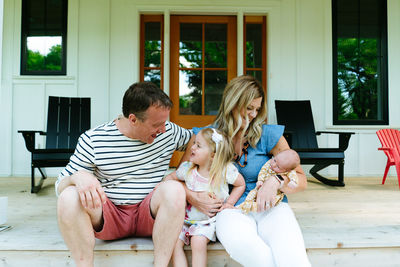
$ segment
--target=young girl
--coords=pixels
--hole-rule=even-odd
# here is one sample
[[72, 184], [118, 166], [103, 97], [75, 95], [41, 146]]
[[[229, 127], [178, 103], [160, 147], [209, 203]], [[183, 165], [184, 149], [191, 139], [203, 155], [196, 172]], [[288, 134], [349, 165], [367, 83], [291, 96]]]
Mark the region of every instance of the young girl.
[[[245, 190], [245, 183], [242, 176], [231, 162], [233, 155], [233, 148], [227, 138], [217, 130], [210, 128], [205, 128], [196, 135], [195, 141], [192, 147], [189, 161], [183, 162], [175, 172], [171, 173], [169, 178], [175, 179], [184, 180], [189, 190], [196, 191], [205, 191], [217, 198], [225, 200], [219, 211], [229, 208], [234, 208], [235, 204]], [[192, 249], [192, 266], [207, 266], [207, 245], [210, 240], [215, 242], [215, 217], [209, 217], [198, 210], [194, 207], [188, 204], [186, 208], [185, 222], [181, 233], [173, 253], [173, 262], [174, 266], [187, 266], [187, 261], [184, 253], [183, 246], [190, 244]], [[229, 196], [228, 184], [232, 184], [233, 188]]]

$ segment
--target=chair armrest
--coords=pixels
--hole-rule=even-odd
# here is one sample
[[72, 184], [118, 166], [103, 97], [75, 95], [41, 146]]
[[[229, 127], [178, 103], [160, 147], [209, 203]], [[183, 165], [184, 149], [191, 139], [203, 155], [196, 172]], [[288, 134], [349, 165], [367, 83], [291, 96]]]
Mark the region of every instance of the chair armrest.
[[33, 152], [34, 149], [35, 151], [35, 134], [38, 133], [41, 135], [46, 135], [46, 132], [33, 130], [20, 130], [17, 132], [22, 134], [25, 141], [25, 144], [28, 151]]
[[327, 131], [318, 131], [317, 130], [316, 135], [319, 135], [323, 133], [326, 134], [340, 134], [338, 135], [343, 134], [347, 134], [351, 135], [356, 133], [354, 132], [343, 132]]
[[326, 134], [338, 134], [339, 136], [339, 149], [343, 150], [344, 152], [348, 147], [349, 141], [351, 137], [351, 135], [356, 134], [353, 132], [343, 132], [325, 131], [318, 131], [317, 130], [316, 135], [319, 135], [323, 133]]
[[[390, 160], [395, 160], [395, 162], [400, 162], [400, 155], [398, 151], [396, 149], [388, 147], [380, 147], [382, 148], [378, 148], [378, 150], [387, 151], [388, 151], [387, 157], [388, 156]], [[392, 158], [392, 159], [390, 158], [391, 156]]]

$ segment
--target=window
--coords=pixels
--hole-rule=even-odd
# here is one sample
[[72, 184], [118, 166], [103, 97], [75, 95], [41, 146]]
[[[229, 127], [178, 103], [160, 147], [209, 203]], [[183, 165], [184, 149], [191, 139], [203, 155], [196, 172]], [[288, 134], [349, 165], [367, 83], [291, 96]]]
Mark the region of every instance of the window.
[[21, 75], [66, 75], [66, 48], [67, 26], [67, 9], [68, 7], [67, 0], [22, 0], [22, 18], [21, 41]]
[[140, 77], [141, 81], [149, 81], [155, 83], [159, 88], [163, 89], [163, 21], [163, 15], [141, 15], [141, 44], [140, 48], [141, 53], [140, 64]]
[[188, 128], [195, 126], [203, 126], [213, 122], [218, 111], [224, 89], [228, 81], [235, 77], [237, 69], [236, 55], [237, 51], [236, 47], [236, 17], [230, 16], [181, 16], [173, 15], [171, 18], [171, 29], [175, 29], [170, 33], [171, 39], [171, 46], [170, 93], [172, 101], [180, 105], [175, 104], [172, 109], [170, 115], [171, 121], [175, 122], [181, 126]]
[[258, 16], [245, 16], [244, 19], [244, 73], [253, 76], [259, 80], [262, 84], [265, 90], [267, 85], [266, 82], [266, 17]]
[[[189, 128], [196, 126], [203, 126], [213, 122], [218, 111], [225, 86], [233, 78], [237, 76], [237, 16], [210, 16], [172, 15], [170, 17], [170, 35], [169, 52], [165, 56], [170, 58], [169, 77], [164, 77], [164, 49], [163, 15], [152, 15], [142, 14], [141, 19], [140, 46], [140, 81], [151, 81], [162, 89], [166, 78], [169, 82], [169, 94], [174, 104], [170, 114], [170, 120], [184, 127]], [[242, 52], [244, 57], [243, 64], [243, 73], [255, 76], [263, 85], [265, 89], [267, 80], [266, 69], [266, 16], [244, 16], [243, 39], [244, 48]]]
[[387, 69], [387, 6], [385, 0], [332, 0], [333, 34], [333, 125], [369, 125], [388, 124], [388, 92]]

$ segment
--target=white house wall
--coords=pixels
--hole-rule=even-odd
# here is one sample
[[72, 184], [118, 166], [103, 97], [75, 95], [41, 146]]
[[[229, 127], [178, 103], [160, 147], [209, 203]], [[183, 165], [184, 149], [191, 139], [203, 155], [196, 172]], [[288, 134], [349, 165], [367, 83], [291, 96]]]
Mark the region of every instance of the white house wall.
[[[30, 129], [45, 130], [47, 114], [47, 100], [49, 95], [78, 96], [89, 96], [92, 100], [92, 126], [114, 119], [121, 111], [122, 95], [129, 85], [139, 80], [139, 47], [140, 13], [163, 13], [165, 18], [165, 53], [169, 52], [169, 16], [175, 14], [224, 14], [237, 15], [240, 24], [243, 15], [252, 14], [267, 15], [268, 95], [269, 123], [276, 123], [274, 99], [311, 99], [315, 122], [317, 130], [345, 130], [357, 132], [351, 139], [349, 148], [346, 153], [345, 176], [374, 176], [383, 174], [386, 159], [382, 152], [376, 150], [379, 144], [375, 131], [383, 127], [356, 126], [337, 127], [332, 125], [332, 99], [331, 0], [287, 0], [241, 1], [228, 0], [220, 1], [187, 1], [179, 0], [161, 1], [109, 0], [69, 0], [67, 59], [67, 75], [62, 77], [36, 77], [19, 75], [20, 54], [21, 0], [0, 0], [0, 4], [4, 1], [4, 12], [0, 13], [3, 16], [2, 47], [0, 43], [1, 77], [0, 102], [0, 124], [2, 128], [0, 132], [0, 176], [30, 176], [30, 155], [25, 148], [22, 136], [16, 132], [20, 129]], [[400, 128], [400, 105], [396, 104], [400, 96], [399, 84], [400, 54], [397, 48], [400, 44], [400, 0], [388, 0], [388, 27], [390, 127]], [[338, 144], [336, 136], [319, 137], [320, 146], [332, 146]], [[165, 57], [165, 89], [169, 93], [169, 59]], [[338, 172], [333, 166], [325, 173], [334, 177]], [[55, 177], [59, 170], [49, 168], [46, 173]], [[242, 48], [242, 34], [238, 33], [238, 51]], [[238, 65], [243, 61], [243, 54], [238, 52]], [[43, 147], [45, 141], [41, 139], [39, 145]], [[238, 74], [243, 71], [238, 67]], [[243, 28], [239, 25], [238, 30]]]

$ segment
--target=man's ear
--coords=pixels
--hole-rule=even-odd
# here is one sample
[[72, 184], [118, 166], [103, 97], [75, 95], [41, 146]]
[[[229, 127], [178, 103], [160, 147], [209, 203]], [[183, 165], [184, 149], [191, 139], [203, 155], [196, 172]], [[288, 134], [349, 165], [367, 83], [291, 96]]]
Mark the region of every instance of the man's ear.
[[139, 120], [138, 119], [135, 115], [136, 114], [130, 113], [128, 118], [130, 123], [134, 124], [132, 125], [137, 124], [135, 123]]

